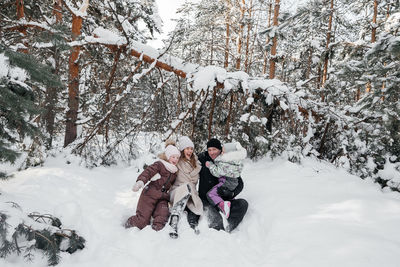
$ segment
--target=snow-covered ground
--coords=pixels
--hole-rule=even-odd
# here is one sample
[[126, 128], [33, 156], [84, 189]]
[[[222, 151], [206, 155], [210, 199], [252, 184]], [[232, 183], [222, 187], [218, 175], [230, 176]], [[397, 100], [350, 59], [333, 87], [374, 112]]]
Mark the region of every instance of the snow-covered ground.
[[[138, 169], [133, 167], [118, 167], [87, 169], [75, 163], [67, 164], [62, 156], [48, 160], [44, 167], [33, 168], [16, 173], [14, 178], [0, 182], [0, 202], [13, 201], [19, 204], [25, 212], [50, 213], [60, 218], [64, 228], [76, 229], [86, 240], [86, 248], [73, 254], [61, 253], [62, 259], [58, 266], [207, 266], [293, 266], [316, 267], [328, 266], [353, 267], [392, 267], [399, 266], [400, 242], [400, 193], [382, 192], [377, 185], [354, 176], [329, 164], [306, 158], [300, 166], [281, 159], [271, 161], [267, 159], [254, 163], [248, 161], [243, 172], [245, 187], [240, 196], [250, 203], [247, 215], [237, 229], [231, 233], [209, 229], [204, 218], [200, 222], [200, 235], [195, 235], [184, 218], [180, 225], [180, 237], [176, 240], [169, 238], [167, 228], [157, 233], [148, 227], [141, 231], [134, 229], [124, 229], [121, 224], [134, 212], [139, 195], [130, 190], [138, 174]], [[38, 253], [33, 263], [25, 263], [21, 257], [13, 256], [0, 260], [0, 266], [46, 266], [47, 260]]]

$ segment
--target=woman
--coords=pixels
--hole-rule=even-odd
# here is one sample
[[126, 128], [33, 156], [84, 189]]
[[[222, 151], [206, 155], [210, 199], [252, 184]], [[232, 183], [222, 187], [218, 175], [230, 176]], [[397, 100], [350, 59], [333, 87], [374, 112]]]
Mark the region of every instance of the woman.
[[188, 220], [189, 224], [196, 234], [200, 233], [197, 227], [198, 220], [191, 220], [191, 218], [201, 215], [203, 211], [203, 205], [196, 189], [196, 186], [198, 182], [201, 165], [194, 153], [194, 143], [186, 136], [181, 136], [178, 141], [178, 147], [181, 152], [181, 156], [177, 165], [178, 171], [177, 177], [174, 184], [171, 189], [170, 193], [170, 197], [172, 205], [170, 221], [171, 230], [169, 235], [173, 238], [178, 238], [178, 223], [185, 206], [188, 213]]

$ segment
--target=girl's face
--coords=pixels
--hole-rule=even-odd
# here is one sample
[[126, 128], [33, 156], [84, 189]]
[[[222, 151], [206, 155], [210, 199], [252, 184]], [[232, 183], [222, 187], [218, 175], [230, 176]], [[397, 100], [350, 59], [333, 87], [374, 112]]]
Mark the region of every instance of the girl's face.
[[191, 160], [190, 159], [193, 153], [194, 149], [195, 148], [190, 147], [186, 147], [188, 148], [185, 148], [183, 152], [184, 152], [184, 155], [187, 160]]
[[180, 156], [178, 155], [174, 155], [170, 156], [168, 160], [169, 162], [170, 163], [174, 165], [176, 165], [178, 163]]

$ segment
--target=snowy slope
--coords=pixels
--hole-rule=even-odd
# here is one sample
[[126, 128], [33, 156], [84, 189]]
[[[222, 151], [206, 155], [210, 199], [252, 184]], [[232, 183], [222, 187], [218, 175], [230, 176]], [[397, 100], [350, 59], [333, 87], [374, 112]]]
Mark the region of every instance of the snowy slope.
[[[121, 225], [129, 215], [133, 214], [139, 195], [130, 190], [138, 174], [137, 168], [104, 168], [86, 169], [74, 163], [68, 165], [60, 157], [49, 160], [44, 167], [29, 169], [15, 174], [15, 178], [0, 182], [1, 188], [0, 202], [11, 201], [17, 202], [26, 212], [50, 213], [60, 218], [65, 228], [75, 229], [87, 240], [86, 248], [71, 255], [62, 252], [62, 261], [58, 266], [206, 266], [295, 266], [316, 267], [327, 266], [354, 267], [399, 266], [398, 257], [400, 250], [400, 194], [390, 192], [382, 193], [377, 185], [362, 180], [328, 164], [309, 159], [298, 165], [282, 160], [263, 160], [256, 163], [247, 162], [243, 173], [245, 188], [241, 196], [249, 201], [250, 205], [247, 216], [239, 227], [230, 234], [208, 228], [204, 219], [200, 223], [200, 235], [196, 236], [183, 219], [180, 225], [180, 238], [176, 240], [169, 239], [167, 228], [157, 233], [148, 227], [141, 231], [134, 229], [125, 230]], [[0, 266], [46, 266], [46, 260], [39, 253], [31, 265], [16, 256], [0, 260]]]

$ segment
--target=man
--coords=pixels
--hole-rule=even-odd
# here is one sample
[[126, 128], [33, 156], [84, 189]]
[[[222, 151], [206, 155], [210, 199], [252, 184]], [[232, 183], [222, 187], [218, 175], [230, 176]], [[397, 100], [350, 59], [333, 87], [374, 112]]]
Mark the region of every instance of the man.
[[[227, 220], [228, 224], [224, 229], [223, 220], [218, 208], [209, 203], [206, 195], [209, 190], [218, 183], [218, 177], [213, 176], [210, 172], [209, 168], [204, 164], [208, 161], [213, 161], [222, 153], [222, 147], [221, 143], [218, 139], [212, 138], [207, 143], [207, 150], [199, 154], [198, 158], [202, 166], [200, 173], [199, 186], [199, 195], [203, 203], [205, 209], [205, 213], [208, 219], [209, 227], [218, 230], [223, 230], [230, 232], [236, 228], [242, 220], [246, 213], [248, 208], [248, 202], [243, 199], [232, 199], [242, 191], [243, 187], [243, 181], [241, 177], [238, 178], [239, 185], [232, 191], [230, 191], [223, 187], [218, 189], [218, 194], [225, 200], [229, 200], [231, 203], [229, 218]], [[193, 225], [194, 223], [196, 226], [200, 217], [189, 212], [188, 215], [189, 224]]]

